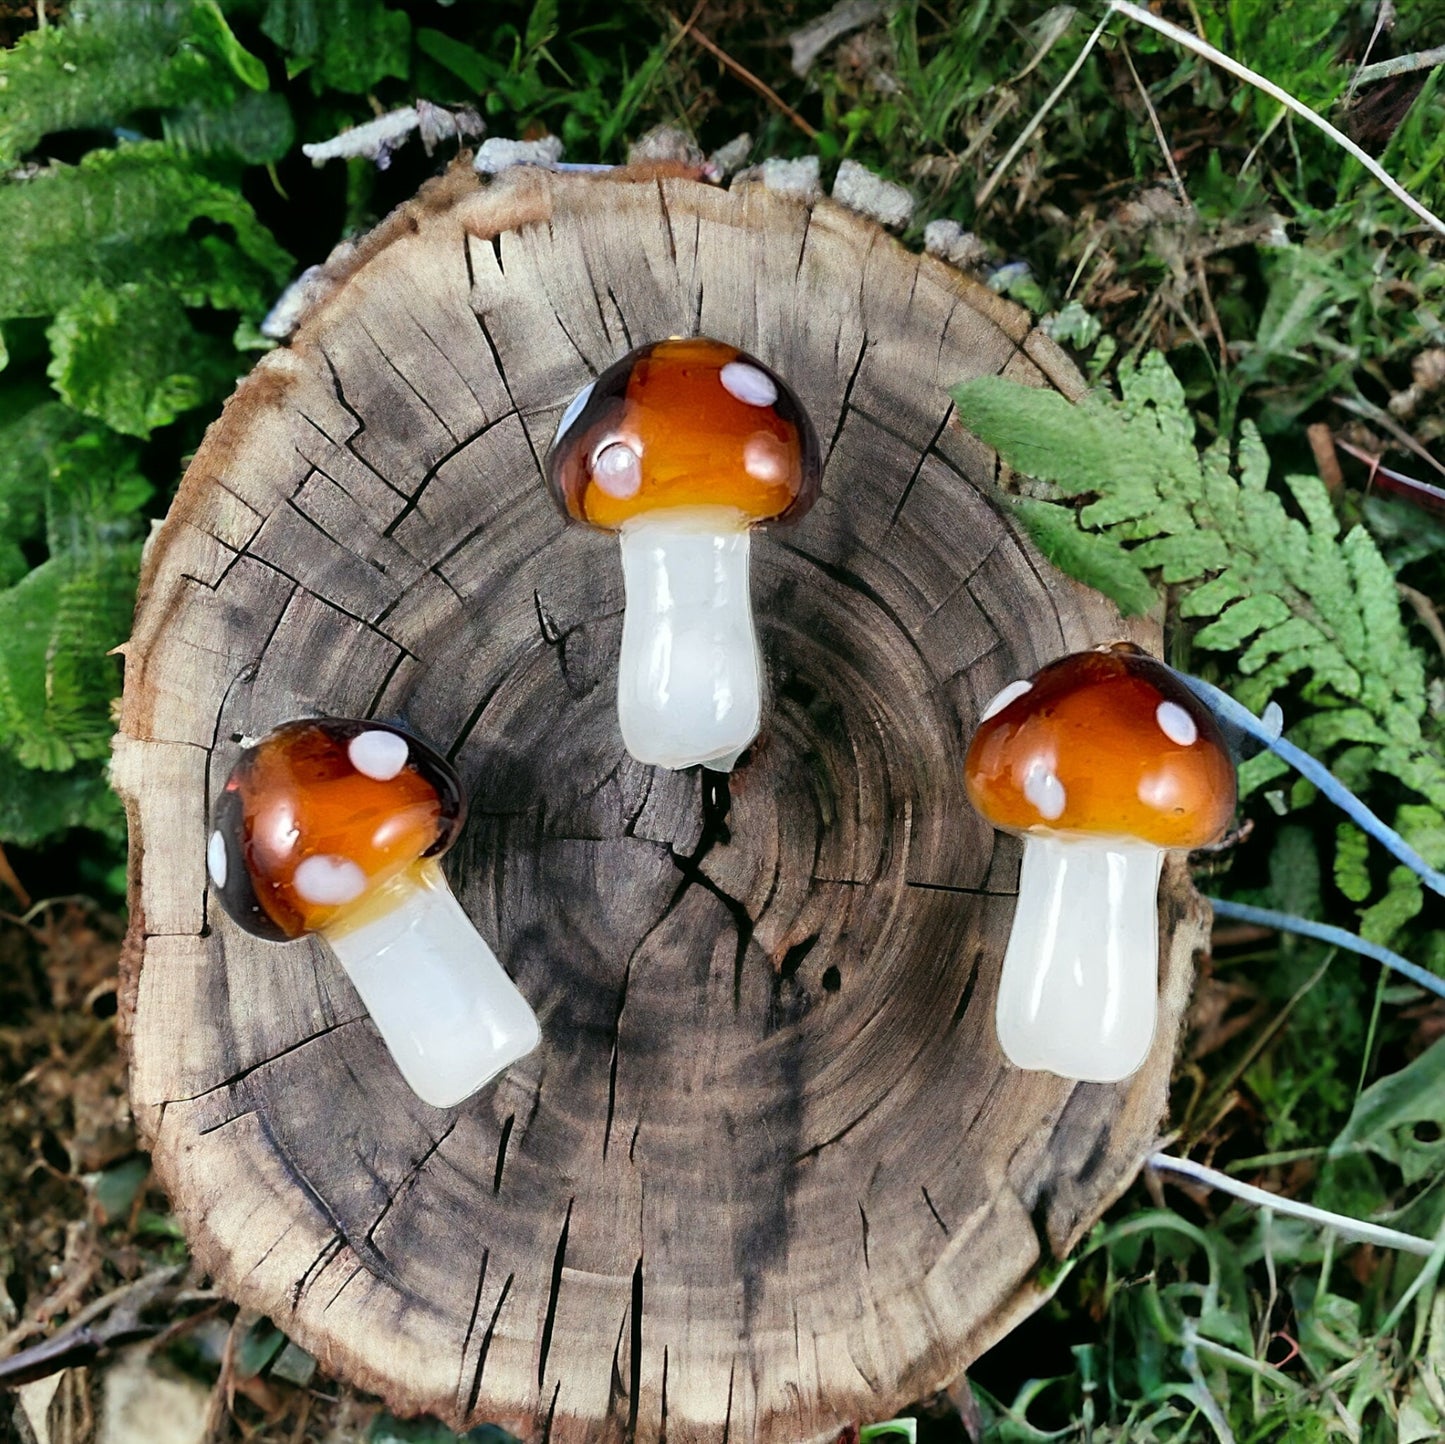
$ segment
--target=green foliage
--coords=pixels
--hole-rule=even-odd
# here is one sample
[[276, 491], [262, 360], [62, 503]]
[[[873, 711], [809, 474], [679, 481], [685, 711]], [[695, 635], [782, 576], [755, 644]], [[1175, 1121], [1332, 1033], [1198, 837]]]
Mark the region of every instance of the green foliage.
[[409, 66], [410, 21], [404, 13], [388, 9], [382, 0], [264, 0], [260, 29], [285, 53], [288, 78], [308, 71], [314, 90], [330, 89], [357, 93], [366, 91], [387, 77], [406, 78]]
[[[540, 124], [553, 128], [567, 146], [599, 159], [611, 158], [634, 121], [647, 93], [659, 84], [670, 47], [660, 39], [634, 70], [621, 58], [614, 66], [591, 48], [602, 34], [621, 35], [626, 24], [619, 16], [585, 29], [586, 43], [575, 30], [564, 38], [557, 0], [536, 0], [523, 27], [503, 23], [491, 31], [485, 51], [435, 29], [421, 29], [417, 35], [418, 48], [463, 87], [459, 98], [478, 100], [486, 115], [516, 115], [522, 130]], [[553, 53], [558, 42], [566, 46], [565, 61]]]
[[143, 109], [166, 109], [202, 99], [211, 106], [234, 99], [243, 87], [264, 91], [268, 83], [264, 65], [240, 45], [215, 0], [90, 0], [72, 7], [66, 23], [25, 35], [14, 49], [0, 52], [0, 85], [6, 102], [0, 109], [0, 170], [14, 166], [22, 154], [51, 132], [101, 128]]
[[[8, 265], [0, 275], [0, 319], [55, 315], [90, 285], [114, 286], [146, 277], [170, 289], [185, 306], [252, 312], [266, 306], [293, 264], [234, 186], [181, 159], [163, 143], [139, 142], [90, 153], [76, 166], [52, 166], [31, 178], [0, 186], [0, 230], [9, 242]], [[205, 233], [192, 233], [202, 223]]]
[[[1368, 532], [1358, 525], [1343, 532], [1324, 486], [1313, 475], [1287, 475], [1283, 495], [1268, 485], [1269, 459], [1254, 428], [1246, 423], [1232, 459], [1227, 437], [1196, 451], [1195, 426], [1182, 388], [1161, 356], [1121, 370], [1122, 401], [1112, 404], [1093, 398], [1076, 408], [1059, 396], [992, 377], [968, 382], [954, 392], [960, 419], [1019, 471], [1053, 485], [1060, 497], [1085, 502], [1076, 517], [1071, 505], [1035, 501], [1018, 508], [1019, 519], [1052, 560], [1120, 600], [1137, 596], [1141, 568], [1155, 571], [1172, 590], [1179, 616], [1195, 624], [1195, 646], [1237, 655], [1237, 695], [1256, 710], [1274, 693], [1293, 685], [1311, 712], [1291, 725], [1291, 737], [1323, 757], [1351, 743], [1356, 770], [1370, 769], [1424, 798], [1401, 822], [1437, 851], [1445, 823], [1445, 765], [1428, 705], [1424, 659], [1407, 634], [1393, 577]], [[1420, 908], [1410, 882], [1398, 875], [1367, 921], [1377, 935], [1393, 931]], [[1257, 787], [1283, 769], [1266, 753], [1242, 773], [1246, 788]]]
[[[127, 636], [139, 555], [138, 525], [134, 515], [152, 492], [133, 450], [117, 436], [89, 427], [56, 403], [43, 403], [0, 425], [0, 493], [9, 503], [0, 508], [0, 558], [43, 543], [46, 559], [0, 591], [0, 754], [27, 768], [61, 772], [81, 761], [107, 757], [112, 726], [108, 708], [117, 680], [117, 663], [104, 654]], [[41, 817], [15, 830], [43, 836]], [[82, 793], [75, 793], [64, 815], [81, 805]]]
[[133, 282], [110, 288], [92, 283], [56, 315], [47, 335], [53, 352], [48, 372], [58, 394], [77, 411], [102, 422], [118, 432], [142, 438], [203, 401], [235, 373], [217, 344], [207, 345], [190, 326], [183, 305], [174, 292], [154, 282]]

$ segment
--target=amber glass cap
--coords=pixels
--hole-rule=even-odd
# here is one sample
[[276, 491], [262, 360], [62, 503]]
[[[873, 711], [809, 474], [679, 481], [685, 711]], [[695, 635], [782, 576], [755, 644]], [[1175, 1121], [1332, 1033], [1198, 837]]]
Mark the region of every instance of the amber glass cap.
[[1228, 747], [1211, 713], [1168, 667], [1132, 647], [1074, 654], [1047, 665], [1027, 681], [1010, 684], [988, 705], [968, 751], [965, 773], [968, 796], [980, 813], [996, 826], [1016, 832], [1050, 831], [1141, 840], [1163, 848], [1191, 849], [1219, 839], [1232, 819], [1236, 798], [1235, 768]]
[[458, 833], [466, 811], [458, 778], [448, 763], [425, 744], [396, 728], [378, 722], [341, 719], [310, 719], [284, 723], [242, 754], [213, 809], [208, 861], [211, 880], [227, 913], [246, 930], [269, 939], [288, 939], [325, 928], [381, 885], [420, 860], [446, 851]]
[[740, 513], [743, 524], [770, 519], [796, 519], [813, 503], [820, 481], [820, 454], [816, 434], [798, 398], [780, 377], [758, 360], [718, 340], [695, 338], [663, 341], [637, 348], [605, 371], [575, 399], [564, 416], [546, 460], [546, 476], [553, 499], [566, 516], [603, 528], [616, 529], [634, 518], [673, 508], [723, 508]]

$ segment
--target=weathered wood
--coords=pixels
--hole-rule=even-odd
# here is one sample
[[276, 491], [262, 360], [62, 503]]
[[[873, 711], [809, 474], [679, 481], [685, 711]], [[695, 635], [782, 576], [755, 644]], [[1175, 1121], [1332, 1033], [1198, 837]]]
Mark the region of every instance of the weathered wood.
[[[950, 421], [947, 385], [1000, 370], [1077, 395], [1081, 381], [1020, 310], [840, 208], [661, 177], [567, 178], [519, 171], [488, 187], [454, 174], [374, 234], [288, 347], [265, 357], [210, 432], [150, 553], [132, 642], [115, 772], [133, 823], [133, 975], [127, 979], [134, 1105], [195, 1252], [228, 1291], [272, 1317], [332, 1370], [408, 1410], [431, 1410], [456, 1424], [493, 1417], [538, 1437], [808, 1440], [895, 1409], [943, 1384], [1036, 1304], [1039, 1264], [1066, 1251], [1135, 1174], [1159, 1120], [1201, 912], [1181, 868], [1166, 878], [1162, 1023], [1150, 1064], [1125, 1087], [1074, 1086], [1005, 1065], [990, 1021], [1019, 854], [969, 811], [961, 781], [962, 750], [983, 699], [1062, 651], [1130, 633], [1102, 600], [1054, 574], [979, 495], [993, 456]], [[755, 601], [772, 694], [763, 737], [731, 779], [644, 769], [623, 754], [613, 712], [622, 583], [613, 539], [561, 524], [536, 468], [562, 408], [588, 377], [641, 340], [697, 330], [740, 344], [788, 376], [811, 409], [828, 452], [823, 498], [796, 529], [765, 534], [754, 547]], [[344, 976], [322, 946], [262, 944], [233, 927], [204, 891], [205, 809], [245, 737], [306, 711], [398, 719], [452, 755], [471, 793], [472, 819], [446, 868], [460, 897], [542, 1018], [542, 1049], [466, 1106], [439, 1113], [405, 1089]]]

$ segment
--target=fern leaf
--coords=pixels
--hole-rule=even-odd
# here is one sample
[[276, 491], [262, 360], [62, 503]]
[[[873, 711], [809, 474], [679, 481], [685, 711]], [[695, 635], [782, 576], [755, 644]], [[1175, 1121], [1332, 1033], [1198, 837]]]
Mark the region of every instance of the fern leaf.
[[47, 333], [53, 356], [47, 371], [59, 395], [75, 409], [126, 435], [143, 438], [227, 386], [236, 378], [235, 352], [217, 342], [206, 342], [194, 329], [175, 294], [152, 281], [112, 287], [92, 284], [56, 316]]
[[405, 80], [408, 74], [410, 23], [406, 15], [389, 9], [379, 0], [267, 0], [261, 23], [262, 31], [287, 54], [288, 73], [293, 76], [310, 68], [316, 90], [328, 87], [352, 93], [365, 93], [387, 76]]
[[[0, 272], [0, 318], [54, 316], [93, 284], [112, 286], [149, 278], [172, 289], [186, 306], [208, 306], [258, 313], [266, 308], [293, 265], [238, 192], [177, 159], [163, 143], [142, 142], [87, 154], [77, 166], [55, 165], [27, 180], [0, 185], [0, 230], [7, 242], [7, 264]], [[207, 233], [198, 243], [187, 234], [198, 219], [225, 229], [225, 234]]]
[[106, 129], [142, 110], [163, 110], [201, 99], [214, 106], [233, 99], [244, 86], [266, 89], [265, 66], [240, 45], [214, 0], [134, 0], [97, 4], [73, 7], [67, 22], [28, 33], [10, 51], [0, 51], [0, 83], [6, 102], [0, 110], [0, 169], [12, 168], [24, 153], [49, 134], [80, 129]]
[[1214, 622], [1200, 631], [1195, 640], [1202, 647], [1217, 650], [1236, 650], [1259, 632], [1282, 624], [1291, 616], [1287, 604], [1276, 595], [1267, 592], [1246, 596], [1228, 609]]
[[23, 767], [11, 756], [0, 750], [0, 844], [35, 847], [74, 827], [95, 828], [118, 842], [124, 838], [124, 816], [118, 800], [108, 786], [102, 762], [83, 763], [65, 772], [38, 771]]
[[[1077, 407], [997, 379], [969, 382], [954, 391], [959, 417], [1018, 471], [1054, 483], [1066, 497], [1087, 502], [1078, 512], [1066, 502], [1031, 501], [1023, 519], [1051, 559], [1083, 580], [1122, 575], [1124, 559], [1175, 588], [1179, 615], [1197, 624], [1196, 645], [1234, 656], [1234, 689], [1245, 704], [1260, 707], [1273, 691], [1290, 684], [1314, 711], [1297, 720], [1292, 735], [1322, 756], [1346, 785], [1364, 786], [1372, 771], [1394, 778], [1424, 799], [1409, 816], [1417, 831], [1445, 838], [1445, 763], [1427, 706], [1425, 663], [1405, 628], [1393, 576], [1372, 537], [1360, 526], [1343, 532], [1328, 492], [1313, 476], [1285, 476], [1283, 496], [1269, 485], [1269, 456], [1255, 427], [1242, 426], [1232, 462], [1225, 438], [1197, 451], [1193, 423], [1182, 388], [1161, 356], [1149, 356], [1120, 375], [1121, 400], [1111, 404], [1092, 397]], [[1365, 918], [1380, 937], [1398, 928], [1419, 908], [1411, 884], [1396, 877]], [[1240, 768], [1244, 792], [1281, 776], [1283, 766], [1265, 754]], [[1371, 888], [1342, 841], [1336, 862], [1357, 901], [1365, 901]], [[1281, 292], [1271, 319], [1276, 345], [1295, 325], [1288, 297]], [[1306, 802], [1314, 789], [1297, 782], [1291, 795]], [[1068, 527], [1087, 540], [1087, 557], [1069, 537]]]
[[1062, 570], [1109, 596], [1126, 616], [1141, 614], [1155, 604], [1158, 595], [1143, 570], [1124, 548], [1106, 536], [1080, 530], [1063, 508], [1024, 497], [1012, 501], [1012, 508], [1041, 552]]

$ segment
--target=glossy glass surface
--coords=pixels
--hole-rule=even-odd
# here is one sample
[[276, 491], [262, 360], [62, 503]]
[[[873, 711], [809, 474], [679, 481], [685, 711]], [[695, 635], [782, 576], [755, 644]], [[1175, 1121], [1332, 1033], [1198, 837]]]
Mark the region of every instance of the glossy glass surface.
[[211, 879], [228, 914], [250, 932], [272, 939], [288, 939], [325, 929], [364, 903], [379, 885], [450, 846], [462, 824], [464, 803], [458, 779], [445, 759], [398, 729], [370, 721], [311, 719], [283, 724], [245, 752], [228, 779], [213, 811], [208, 863]]
[[815, 432], [796, 395], [775, 372], [733, 346], [705, 338], [667, 340], [638, 348], [606, 370], [568, 409], [548, 454], [545, 470], [553, 501], [571, 518], [614, 530], [632, 518], [669, 508], [727, 508], [739, 513], [738, 526], [756, 520], [798, 517], [813, 503], [820, 480], [820, 454]]
[[1077, 653], [1044, 667], [1029, 680], [1006, 689], [985, 712], [968, 752], [965, 776], [969, 797], [980, 813], [997, 827], [1020, 832], [1040, 830], [1140, 839], [1162, 848], [1196, 848], [1219, 838], [1228, 826], [1236, 801], [1235, 766], [1213, 717], [1168, 668], [1134, 648]]

